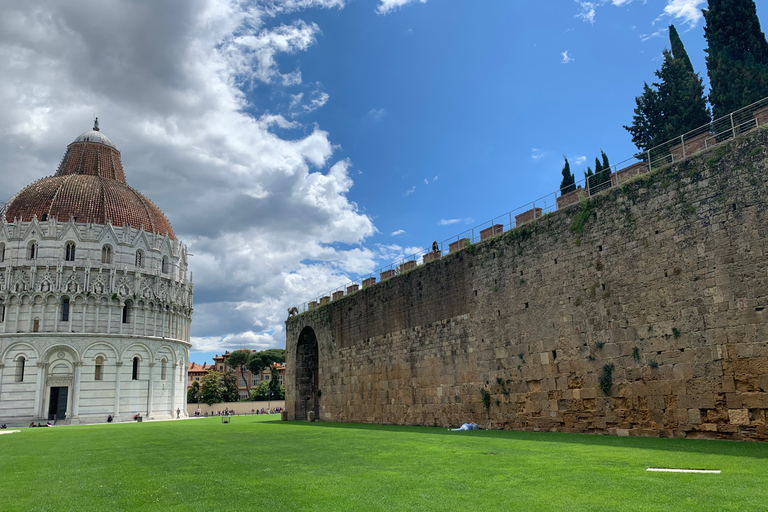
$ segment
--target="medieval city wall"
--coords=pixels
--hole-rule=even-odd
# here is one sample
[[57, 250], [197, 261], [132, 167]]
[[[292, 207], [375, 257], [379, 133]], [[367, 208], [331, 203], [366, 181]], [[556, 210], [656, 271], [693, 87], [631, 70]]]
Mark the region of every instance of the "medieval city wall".
[[[768, 440], [768, 253], [768, 130], [763, 129], [538, 220], [287, 320], [287, 409], [290, 417], [303, 418], [310, 403], [316, 400], [319, 420], [330, 421], [453, 426], [473, 420], [485, 428], [709, 438]], [[301, 333], [314, 333], [318, 347], [317, 364], [301, 353]]]

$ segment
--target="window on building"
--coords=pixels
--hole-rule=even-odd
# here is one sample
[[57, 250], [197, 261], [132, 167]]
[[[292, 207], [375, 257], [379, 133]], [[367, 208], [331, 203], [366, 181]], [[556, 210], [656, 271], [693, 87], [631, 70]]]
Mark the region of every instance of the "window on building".
[[139, 268], [143, 268], [143, 253], [140, 249], [136, 252], [135, 259], [135, 266]]
[[165, 381], [167, 378], [167, 361], [164, 359], [162, 359], [161, 364], [161, 380]]
[[40, 326], [40, 320], [36, 318], [36, 319], [33, 320], [32, 332], [39, 332]]
[[264, 376], [264, 380], [266, 381], [270, 381], [270, 375], [268, 374]]
[[37, 259], [38, 255], [38, 246], [37, 242], [32, 241], [29, 245], [28, 250], [28, 259], [33, 260]]
[[280, 385], [283, 385], [283, 375], [279, 375], [279, 381]]
[[104, 361], [102, 356], [98, 356], [96, 359], [95, 364], [95, 369], [94, 380], [100, 381], [103, 380], [103, 361]]
[[162, 270], [161, 268], [162, 273], [168, 273], [169, 271], [169, 265], [168, 258], [167, 256], [163, 256], [162, 261]]
[[222, 365], [219, 366], [219, 371], [223, 371], [222, 372], [224, 371], [224, 366]]
[[133, 360], [132, 375], [132, 380], [138, 380], [139, 378], [139, 358], [134, 356]]
[[16, 375], [16, 382], [23, 382], [24, 380], [25, 365], [26, 361], [24, 356], [20, 356], [17, 360]]
[[102, 249], [102, 263], [104, 263], [108, 264], [112, 263], [112, 250], [111, 246], [107, 245], [105, 245]]
[[0, 244], [0, 262], [4, 262], [5, 256], [5, 244]]
[[130, 301], [127, 301], [124, 305], [122, 311], [122, 322], [123, 324], [127, 324], [130, 322], [132, 310], [132, 305]]
[[75, 247], [76, 247], [74, 242], [69, 242], [66, 244], [65, 259], [67, 261], [75, 261]]
[[70, 298], [64, 297], [61, 304], [61, 321], [65, 322], [69, 322], [70, 304]]
[[195, 380], [196, 381], [200, 381], [200, 377], [195, 377], [194, 381]]

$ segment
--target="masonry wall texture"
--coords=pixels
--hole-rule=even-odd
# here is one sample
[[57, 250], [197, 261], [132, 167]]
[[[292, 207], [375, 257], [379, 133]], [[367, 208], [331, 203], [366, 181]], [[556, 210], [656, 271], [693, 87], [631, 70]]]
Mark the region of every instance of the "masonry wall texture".
[[[660, 436], [768, 440], [768, 241], [768, 130], [760, 129], [681, 163], [641, 177], [622, 187], [572, 206], [301, 315], [287, 319], [287, 409], [290, 417], [303, 419], [309, 402], [318, 401], [320, 421], [453, 426], [472, 420], [486, 428]], [[313, 331], [318, 344], [318, 362], [297, 361], [296, 353]], [[314, 388], [305, 384], [315, 370]]]

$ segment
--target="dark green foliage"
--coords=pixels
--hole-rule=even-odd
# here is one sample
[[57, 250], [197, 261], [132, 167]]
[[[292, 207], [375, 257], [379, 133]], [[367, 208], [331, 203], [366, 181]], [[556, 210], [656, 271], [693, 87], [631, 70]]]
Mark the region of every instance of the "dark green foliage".
[[215, 403], [219, 403], [224, 401], [223, 397], [225, 389], [222, 379], [222, 374], [214, 370], [210, 370], [207, 374], [201, 378], [200, 385], [200, 400], [205, 403], [211, 405]]
[[582, 232], [585, 224], [591, 215], [591, 211], [589, 205], [587, 201], [583, 201], [581, 205], [581, 209], [576, 215], [570, 228], [571, 231], [578, 234]]
[[680, 330], [675, 327], [673, 327], [672, 330], [673, 335], [675, 339], [678, 339], [681, 335], [681, 334]]
[[222, 402], [235, 402], [239, 400], [239, 395], [236, 374], [232, 371], [228, 371], [221, 376], [223, 389], [222, 394]]
[[599, 386], [605, 395], [610, 395], [611, 390], [612, 386], [612, 373], [615, 368], [613, 364], [607, 364], [603, 366], [602, 373], [599, 378], [598, 382]]
[[639, 349], [636, 345], [632, 350], [632, 356], [635, 361], [638, 362], [640, 361], [640, 354]]
[[653, 369], [655, 369], [659, 367], [659, 363], [655, 360], [650, 360], [649, 363], [649, 367]]
[[600, 349], [604, 348], [605, 342], [599, 341], [600, 342], [596, 342], [596, 346], [599, 350]]
[[200, 398], [200, 386], [198, 381], [193, 381], [193, 382], [187, 393], [187, 403], [197, 403]]
[[649, 86], [645, 82], [642, 94], [636, 98], [636, 105], [632, 126], [623, 126], [631, 133], [633, 143], [640, 149], [644, 151], [709, 123], [711, 118], [705, 99], [702, 79], [694, 71], [688, 56], [673, 25], [670, 25], [670, 40], [674, 51], [664, 50], [662, 67], [654, 73], [660, 81]]
[[711, 88], [709, 99], [712, 105], [715, 117], [721, 117], [761, 99], [768, 94], [768, 43], [761, 29], [756, 10], [756, 3], [752, 0], [709, 0], [708, 10], [702, 10], [706, 22], [704, 31], [708, 46], [706, 59]]
[[483, 388], [480, 391], [483, 405], [485, 408], [488, 412], [491, 404], [491, 396], [489, 391]]
[[571, 173], [569, 163], [566, 157], [563, 156], [565, 162], [562, 170], [562, 174], [563, 178], [561, 182], [560, 188], [561, 194], [566, 194], [570, 192], [575, 190], [575, 176]]

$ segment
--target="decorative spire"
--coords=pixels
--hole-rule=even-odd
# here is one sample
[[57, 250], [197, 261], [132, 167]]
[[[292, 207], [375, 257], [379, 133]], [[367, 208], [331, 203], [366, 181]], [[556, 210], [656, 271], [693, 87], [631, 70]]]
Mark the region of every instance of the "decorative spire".
[[95, 117], [93, 129], [95, 131], [100, 131], [99, 126], [98, 117]]

